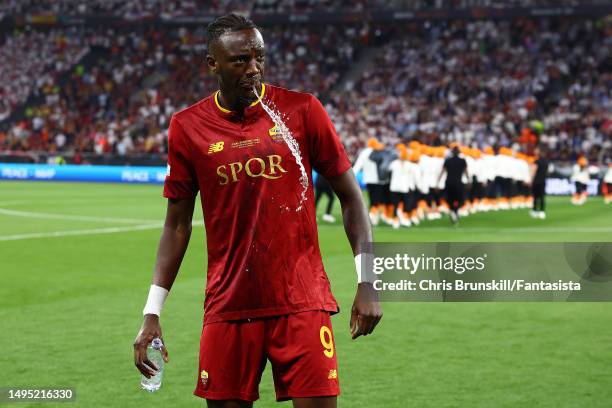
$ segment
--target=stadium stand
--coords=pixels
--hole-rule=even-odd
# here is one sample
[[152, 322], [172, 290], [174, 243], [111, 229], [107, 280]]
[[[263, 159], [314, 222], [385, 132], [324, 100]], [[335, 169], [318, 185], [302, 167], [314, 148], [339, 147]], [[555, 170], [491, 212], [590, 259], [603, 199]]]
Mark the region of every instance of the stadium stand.
[[[585, 3], [578, 0], [441, 0], [277, 0], [257, 0], [249, 2], [233, 0], [216, 0], [212, 1], [198, 0], [88, 0], [1, 0], [0, 5], [0, 12], [12, 15], [60, 14], [75, 15], [125, 15], [134, 17], [146, 15], [179, 16], [187, 16], [200, 13], [224, 13], [234, 11], [262, 13], [307, 12], [319, 11], [330, 12], [353, 10], [369, 10], [392, 9], [410, 10], [479, 7], [496, 7], [500, 8], [542, 6], [575, 6]], [[591, 0], [590, 4], [605, 4], [607, 0]]]
[[[419, 140], [431, 146], [455, 142], [482, 148], [490, 145], [518, 147], [529, 153], [537, 141], [549, 148], [551, 159], [572, 162], [584, 154], [593, 164], [610, 161], [612, 124], [611, 114], [612, 28], [608, 20], [592, 17], [521, 18], [503, 20], [408, 21], [403, 23], [345, 22], [338, 24], [266, 24], [263, 29], [268, 48], [267, 80], [280, 86], [316, 93], [325, 103], [352, 159], [372, 136], [391, 146], [401, 141]], [[189, 26], [149, 24], [142, 22], [126, 25], [88, 25], [18, 26], [0, 36], [0, 56], [5, 62], [0, 69], [0, 152], [47, 152], [74, 155], [112, 155], [120, 156], [157, 155], [163, 163], [169, 115], [210, 94], [216, 87], [214, 79], [208, 75], [203, 58], [206, 52], [203, 24]], [[2, 1], [0, 11], [11, 16], [44, 13], [129, 15], [133, 13], [150, 13], [155, 16], [184, 15], [204, 10], [202, 1], [63, 1]], [[363, 2], [331, 1], [259, 1], [247, 3], [254, 12], [305, 11], [377, 8], [416, 9], [482, 7], [502, 7], [501, 2], [481, 0]], [[516, 0], [504, 3], [505, 7], [516, 6], [574, 5], [572, 1], [561, 2]], [[237, 7], [237, 1], [207, 2], [206, 12], [223, 12]]]
[[391, 40], [380, 51], [372, 67], [353, 83], [348, 83], [345, 90], [332, 96], [330, 103], [333, 119], [351, 152], [363, 147], [368, 137], [377, 137], [389, 146], [413, 138], [433, 144], [444, 144], [454, 141], [467, 145], [508, 145], [521, 140], [522, 130], [541, 122], [545, 128], [538, 140], [549, 148], [554, 160], [571, 160], [583, 153], [597, 161], [603, 145], [610, 149], [610, 86], [612, 63], [610, 29], [592, 20], [556, 21], [517, 20], [513, 22], [458, 22], [393, 28], [387, 35]]
[[23, 104], [32, 93], [39, 94], [43, 89], [56, 87], [56, 78], [75, 64], [89, 51], [86, 39], [76, 34], [72, 28], [65, 30], [53, 30], [49, 32], [33, 31], [21, 32], [7, 38], [0, 48], [0, 58], [3, 62], [0, 68], [0, 121], [6, 119], [18, 105]]
[[[91, 51], [86, 64], [80, 64], [71, 72], [61, 77], [55, 74], [53, 82], [36, 90], [45, 96], [37, 105], [32, 99], [23, 118], [11, 125], [0, 147], [4, 150], [41, 150], [128, 154], [133, 153], [159, 153], [165, 151], [165, 133], [171, 114], [208, 95], [215, 89], [215, 80], [209, 75], [203, 58], [205, 51], [204, 29], [191, 30], [180, 29], [151, 29], [143, 31], [102, 29], [93, 33], [80, 32], [69, 29], [66, 33], [91, 44]], [[331, 27], [318, 31], [303, 28], [274, 27], [266, 31], [269, 60], [274, 61], [267, 74], [268, 81], [295, 89], [308, 90], [317, 94], [328, 91], [355, 57], [360, 40], [355, 26]], [[19, 58], [14, 58], [15, 70], [19, 71]], [[24, 92], [21, 103], [27, 98]]]

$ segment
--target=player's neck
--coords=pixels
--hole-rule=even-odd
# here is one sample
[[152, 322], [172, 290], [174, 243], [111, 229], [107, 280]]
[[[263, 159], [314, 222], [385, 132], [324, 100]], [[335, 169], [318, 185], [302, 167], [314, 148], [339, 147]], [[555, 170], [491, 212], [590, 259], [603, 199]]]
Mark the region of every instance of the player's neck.
[[237, 95], [229, 91], [225, 90], [225, 91], [221, 88], [218, 94], [218, 102], [221, 107], [227, 110], [237, 112], [241, 112], [244, 107], [239, 107], [239, 99]]
[[221, 107], [228, 110], [236, 113], [241, 116], [244, 114], [245, 108], [249, 106], [251, 102], [239, 97], [235, 92], [225, 90], [225, 92], [221, 87], [218, 97], [218, 101]]
[[[222, 108], [236, 113], [240, 116], [244, 115], [244, 111], [248, 106], [252, 106], [257, 101], [253, 100], [247, 100], [240, 97], [239, 93], [234, 90], [225, 88], [220, 83], [220, 88], [217, 99], [218, 103]], [[260, 92], [263, 93], [263, 83]]]

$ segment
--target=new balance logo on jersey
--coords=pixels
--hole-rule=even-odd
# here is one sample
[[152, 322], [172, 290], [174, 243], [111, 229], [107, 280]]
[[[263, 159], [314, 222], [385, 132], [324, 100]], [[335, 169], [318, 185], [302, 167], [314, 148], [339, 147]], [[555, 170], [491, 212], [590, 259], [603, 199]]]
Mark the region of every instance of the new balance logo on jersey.
[[219, 178], [219, 185], [225, 185], [231, 182], [234, 183], [240, 181], [240, 175], [243, 173], [248, 177], [256, 178], [261, 177], [268, 179], [277, 179], [282, 177], [282, 174], [288, 172], [281, 165], [282, 157], [278, 155], [268, 155], [265, 159], [257, 157], [249, 159], [245, 163], [241, 162], [235, 162], [224, 165], [218, 166], [216, 171]]
[[333, 380], [337, 379], [338, 375], [337, 374], [337, 370], [335, 369], [330, 369], [328, 375], [328, 379]]
[[210, 145], [208, 152], [209, 154], [216, 153], [222, 151], [224, 147], [224, 143], [223, 141], [219, 141]]

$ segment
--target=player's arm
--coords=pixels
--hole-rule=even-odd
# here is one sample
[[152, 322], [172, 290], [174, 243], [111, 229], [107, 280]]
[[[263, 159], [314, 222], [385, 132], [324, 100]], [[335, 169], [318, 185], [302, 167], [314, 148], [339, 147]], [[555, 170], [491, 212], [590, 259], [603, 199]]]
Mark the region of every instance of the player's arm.
[[357, 159], [353, 165], [353, 171], [355, 174], [358, 173], [363, 170], [364, 165], [367, 158], [365, 149], [364, 149], [359, 154]]
[[440, 182], [441, 182], [442, 178], [447, 171], [446, 166], [446, 160], [443, 165], [442, 169], [439, 174], [437, 181], [435, 185], [438, 186], [439, 186]]
[[[356, 256], [365, 252], [364, 243], [372, 241], [372, 232], [367, 212], [360, 189], [353, 172], [351, 169], [337, 176], [328, 179], [341, 204], [344, 227], [354, 255]], [[371, 333], [382, 318], [382, 309], [378, 300], [378, 296], [371, 282], [358, 283], [356, 295], [352, 307], [350, 325], [353, 340], [361, 335], [367, 335]]]
[[529, 184], [533, 184], [537, 170], [537, 165], [533, 163], [531, 164], [530, 165], [530, 171]]
[[174, 199], [168, 199], [168, 202], [164, 227], [158, 248], [154, 274], [153, 279], [153, 284], [170, 290], [178, 272], [179, 268], [188, 245], [192, 229], [192, 220], [195, 202], [195, 197], [190, 198]]
[[[180, 199], [169, 199], [168, 202], [165, 221], [157, 252], [155, 268], [152, 283], [157, 290], [170, 290], [175, 279], [188, 245], [192, 229], [192, 218], [194, 209], [195, 197]], [[159, 320], [159, 314], [147, 313], [144, 317], [142, 325], [134, 343], [134, 362], [139, 371], [148, 378], [155, 374], [146, 366], [155, 367], [146, 357], [146, 348], [155, 337], [161, 338], [164, 345], [162, 350], [166, 363], [169, 359]]]

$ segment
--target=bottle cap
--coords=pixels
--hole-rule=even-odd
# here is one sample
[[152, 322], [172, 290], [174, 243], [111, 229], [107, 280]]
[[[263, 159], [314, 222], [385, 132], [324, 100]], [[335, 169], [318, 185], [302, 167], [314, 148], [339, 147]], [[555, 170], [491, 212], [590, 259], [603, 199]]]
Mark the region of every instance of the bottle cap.
[[163, 346], [163, 344], [160, 338], [154, 338], [151, 343], [151, 345], [154, 349], [161, 350], [161, 349]]

